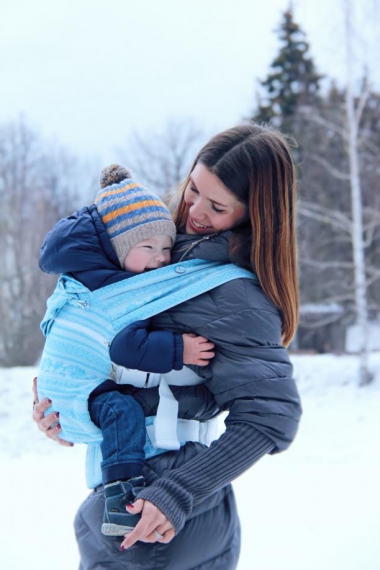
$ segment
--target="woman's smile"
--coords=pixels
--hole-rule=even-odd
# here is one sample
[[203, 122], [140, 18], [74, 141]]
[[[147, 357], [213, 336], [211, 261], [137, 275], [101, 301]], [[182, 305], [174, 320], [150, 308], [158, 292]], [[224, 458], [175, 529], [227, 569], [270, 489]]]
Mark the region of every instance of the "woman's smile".
[[[188, 225], [194, 229], [196, 233], [200, 233], [204, 231], [207, 233], [213, 229], [212, 226], [201, 224], [194, 219], [190, 217], [188, 219]], [[191, 232], [186, 232], [189, 233]]]

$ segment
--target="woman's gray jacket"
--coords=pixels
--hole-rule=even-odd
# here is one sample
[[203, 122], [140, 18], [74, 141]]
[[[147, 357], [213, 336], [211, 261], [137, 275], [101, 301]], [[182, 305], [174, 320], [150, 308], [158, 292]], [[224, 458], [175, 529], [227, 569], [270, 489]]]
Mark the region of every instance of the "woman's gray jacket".
[[[281, 344], [281, 318], [277, 309], [263, 292], [258, 280], [238, 279], [229, 282], [152, 318], [153, 327], [181, 333], [192, 332], [205, 337], [216, 344], [216, 355], [206, 367], [192, 367], [206, 380], [204, 385], [172, 389], [178, 399], [181, 418], [205, 420], [222, 411], [227, 411], [225, 433], [208, 448], [199, 444], [190, 443], [177, 452], [170, 452], [150, 459], [146, 468], [147, 487], [139, 496], [149, 500], [162, 510], [174, 526], [178, 536], [168, 545], [139, 543], [125, 553], [118, 553], [118, 540], [103, 539], [100, 533], [101, 513], [103, 502], [102, 491], [93, 492], [79, 510], [76, 519], [76, 530], [82, 561], [81, 570], [128, 568], [188, 570], [231, 570], [236, 567], [239, 549], [239, 526], [233, 495], [229, 483], [266, 454], [285, 450], [295, 438], [301, 413], [300, 402], [287, 352]], [[172, 262], [194, 258], [229, 262], [228, 242], [231, 231], [205, 237], [199, 236], [178, 235], [172, 255]], [[147, 415], [152, 415], [158, 402], [157, 388], [142, 390], [129, 388]]]

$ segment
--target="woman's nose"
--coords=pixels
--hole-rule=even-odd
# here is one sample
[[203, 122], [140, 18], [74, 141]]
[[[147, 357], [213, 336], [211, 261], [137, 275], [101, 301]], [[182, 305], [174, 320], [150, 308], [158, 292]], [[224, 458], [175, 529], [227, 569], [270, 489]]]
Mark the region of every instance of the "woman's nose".
[[199, 218], [205, 217], [204, 216], [204, 209], [201, 201], [199, 200], [195, 200], [197, 201], [194, 201], [189, 210], [192, 216]]

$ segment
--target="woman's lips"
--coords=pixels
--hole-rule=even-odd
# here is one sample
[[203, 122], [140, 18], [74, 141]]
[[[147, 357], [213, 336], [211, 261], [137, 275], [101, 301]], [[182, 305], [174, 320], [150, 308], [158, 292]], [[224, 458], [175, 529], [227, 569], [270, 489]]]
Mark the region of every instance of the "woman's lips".
[[203, 224], [201, 224], [195, 220], [191, 218], [189, 218], [189, 221], [192, 228], [197, 231], [207, 231], [213, 228], [211, 227], [213, 226], [207, 226]]

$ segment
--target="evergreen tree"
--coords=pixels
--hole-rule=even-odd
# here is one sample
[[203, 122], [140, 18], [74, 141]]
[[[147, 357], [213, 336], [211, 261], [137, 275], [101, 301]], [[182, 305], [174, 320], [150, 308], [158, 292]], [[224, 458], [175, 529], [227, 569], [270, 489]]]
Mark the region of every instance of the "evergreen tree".
[[290, 6], [283, 16], [283, 20], [278, 31], [281, 44], [280, 51], [270, 66], [272, 70], [264, 81], [259, 81], [265, 93], [259, 104], [257, 111], [253, 117], [255, 121], [269, 123], [285, 132], [296, 135], [292, 121], [300, 105], [305, 106], [311, 106], [315, 104], [318, 98], [319, 82], [323, 76], [317, 73], [312, 58], [308, 55], [309, 47], [305, 34], [294, 20], [292, 10]]

